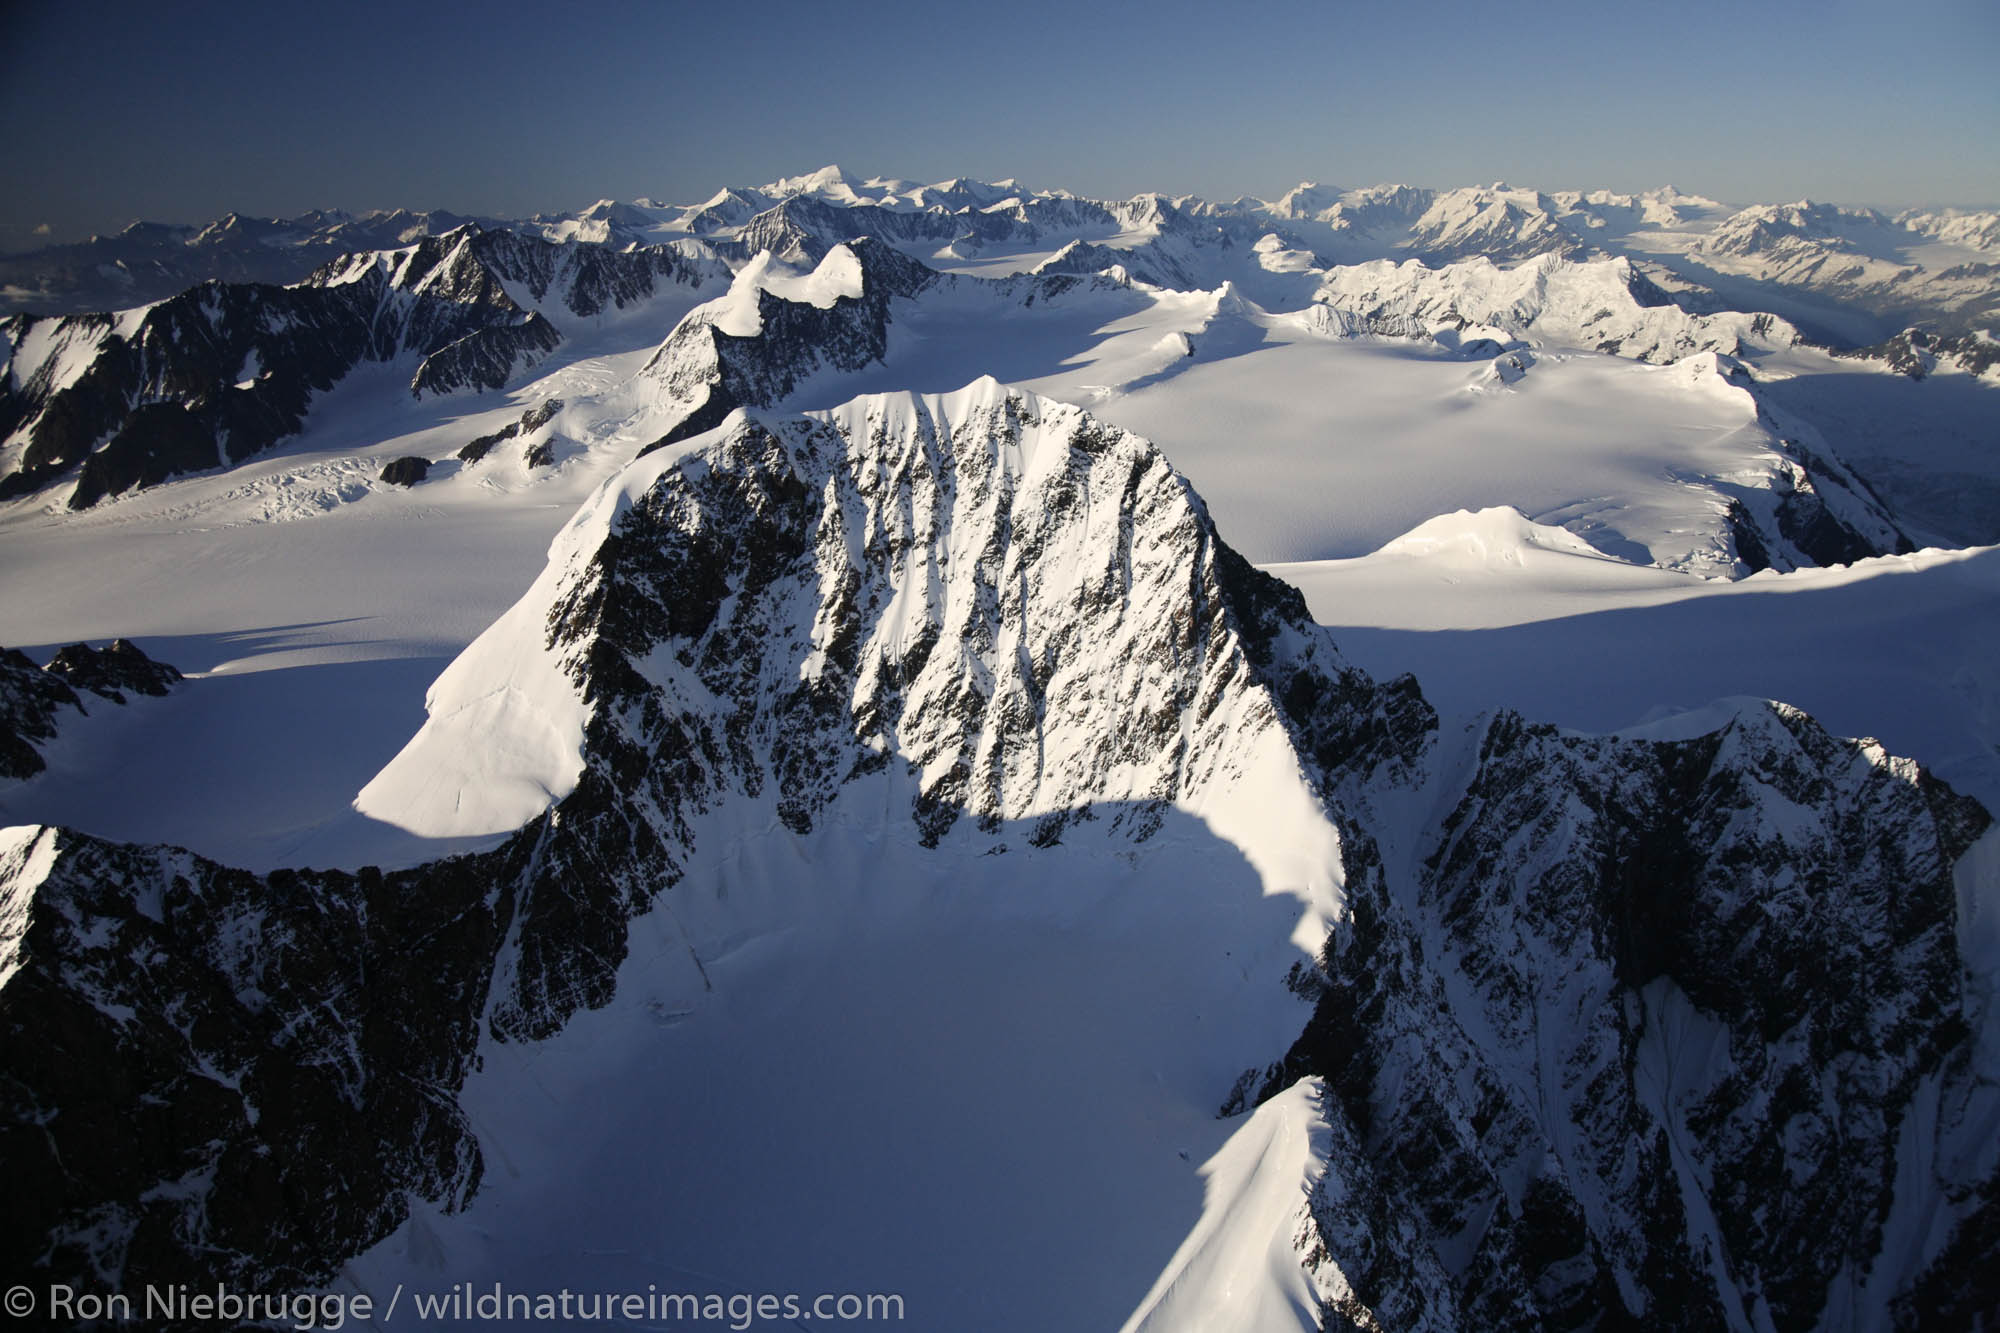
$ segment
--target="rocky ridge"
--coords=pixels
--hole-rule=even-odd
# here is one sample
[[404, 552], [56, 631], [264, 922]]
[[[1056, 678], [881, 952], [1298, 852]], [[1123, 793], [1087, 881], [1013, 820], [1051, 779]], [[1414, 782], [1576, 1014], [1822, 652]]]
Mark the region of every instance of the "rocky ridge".
[[182, 676], [174, 667], [153, 660], [128, 641], [119, 638], [100, 650], [81, 643], [66, 646], [43, 668], [17, 650], [0, 649], [0, 779], [32, 777], [47, 767], [39, 748], [56, 736], [65, 709], [87, 712], [80, 691], [121, 706], [127, 702], [126, 692], [162, 697]]
[[560, 324], [641, 303], [668, 285], [698, 286], [721, 275], [720, 264], [692, 262], [668, 247], [626, 252], [552, 243], [468, 226], [399, 250], [353, 256], [331, 263], [292, 288], [211, 282], [154, 305], [121, 312], [53, 318], [15, 316], [0, 322], [9, 358], [0, 385], [0, 499], [26, 494], [75, 478], [65, 502], [73, 509], [182, 473], [238, 464], [300, 430], [312, 401], [366, 361], [408, 365], [413, 396], [497, 389], [562, 343]]

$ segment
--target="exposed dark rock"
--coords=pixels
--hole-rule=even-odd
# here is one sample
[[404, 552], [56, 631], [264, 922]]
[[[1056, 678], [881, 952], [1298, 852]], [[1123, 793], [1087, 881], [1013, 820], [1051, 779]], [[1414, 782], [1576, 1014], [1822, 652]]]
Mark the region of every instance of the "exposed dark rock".
[[742, 405], [732, 400], [718, 382], [696, 392], [702, 392], [701, 400], [663, 435], [640, 450], [641, 456], [694, 437], [722, 425], [731, 413]]
[[1069, 198], [1023, 200], [1006, 209], [942, 208], [912, 211], [867, 204], [851, 207], [835, 206], [807, 195], [784, 200], [744, 222], [734, 240], [745, 257], [767, 249], [786, 263], [815, 265], [834, 245], [866, 237], [928, 253], [946, 245], [1026, 244], [1062, 231], [1088, 228], [1111, 231], [1122, 229], [1129, 206]]
[[72, 644], [59, 651], [44, 669], [64, 678], [73, 688], [91, 691], [120, 704], [126, 702], [122, 691], [162, 697], [183, 677], [175, 667], [152, 660], [130, 641], [117, 638], [100, 651], [82, 643]]
[[[1455, 1310], [1440, 1326], [1723, 1328], [1723, 1310], [1761, 1301], [1778, 1329], [1814, 1327], [1839, 1273], [1873, 1263], [1895, 1189], [1900, 1128], [1926, 1081], [1966, 1081], [1969, 1040], [1960, 1006], [1951, 865], [1990, 820], [1981, 808], [1778, 705], [1692, 741], [1654, 744], [1568, 737], [1502, 713], [1486, 725], [1471, 776], [1437, 830], [1432, 852], [1403, 878], [1358, 837], [1349, 869], [1352, 912], [1320, 959], [1327, 983], [1310, 1025], [1266, 1093], [1308, 1073], [1321, 1075], [1362, 1150], [1359, 1164], [1335, 1161], [1314, 1210], [1336, 1263], [1359, 1197], [1415, 1223], [1419, 1256], [1398, 1245], [1346, 1273], [1371, 1308]], [[1711, 1024], [1723, 1046], [1677, 1086], [1654, 1054]], [[1471, 1261], [1441, 1291], [1421, 1286], [1429, 1261], [1470, 1247]], [[1919, 1327], [1961, 1296], [1916, 1296]], [[1707, 1185], [1699, 1213], [1679, 1193], [1690, 1172]], [[1759, 814], [1774, 799], [1788, 812], [1785, 822]], [[1525, 1204], [1504, 1182], [1532, 1179]], [[1609, 1207], [1580, 1212], [1579, 1198], [1606, 1199]]]
[[494, 446], [519, 434], [521, 427], [519, 422], [513, 422], [492, 433], [474, 438], [458, 451], [457, 457], [468, 464], [477, 462], [484, 458]]
[[1905, 553], [1913, 549], [1906, 536], [1884, 553], [1836, 517], [1816, 492], [1795, 488], [1780, 499], [1776, 511], [1779, 533], [1820, 567], [1848, 564], [1880, 554]]
[[46, 766], [36, 745], [54, 739], [60, 708], [83, 708], [75, 693], [60, 675], [46, 671], [17, 650], [0, 649], [0, 778], [26, 778], [42, 771]]
[[1087, 275], [1101, 273], [1114, 268], [1122, 269], [1130, 278], [1157, 286], [1183, 290], [1198, 288], [1202, 277], [1172, 255], [1157, 247], [1143, 247], [1133, 250], [1122, 250], [1076, 240], [1032, 269], [1036, 275]]
[[183, 677], [175, 668], [152, 660], [131, 643], [120, 638], [101, 651], [80, 643], [63, 648], [46, 667], [40, 667], [19, 651], [0, 648], [0, 778], [27, 779], [47, 767], [38, 748], [54, 738], [62, 722], [63, 710], [88, 711], [79, 691], [119, 704], [126, 703], [125, 691], [160, 696]]
[[521, 428], [524, 432], [531, 433], [548, 424], [562, 409], [564, 404], [561, 398], [550, 398], [538, 406], [525, 412], [520, 421]]
[[1740, 499], [1732, 498], [1725, 513], [1724, 524], [1737, 557], [1748, 574], [1772, 568], [1772, 560], [1756, 521], [1751, 517]]
[[474, 220], [443, 211], [415, 212], [400, 210], [356, 216], [319, 211], [288, 219], [261, 219], [232, 214], [200, 228], [139, 222], [116, 234], [0, 258], [0, 308], [46, 315], [69, 315], [109, 309], [127, 309], [165, 299], [208, 281], [288, 285], [302, 280], [330, 259], [348, 254], [406, 246], [421, 237], [443, 235]]
[[[1008, 768], [977, 761], [982, 733], [1000, 727], [1017, 765], [1033, 750], [1034, 710], [1091, 708], [1090, 750], [1038, 780], [1080, 804], [1102, 766], [1159, 764], [1158, 803], [1203, 770], [1194, 756], [1155, 758], [1188, 709], [1189, 744], [1235, 744], [1236, 634], [1216, 562], [1226, 558], [1168, 464], [1120, 432], [1081, 429], [1068, 441], [1070, 464], [1030, 488], [1003, 466], [1004, 441], [1040, 424], [1027, 403], [1002, 395], [972, 420], [842, 435], [820, 424], [792, 422], [783, 438], [750, 424], [637, 498], [555, 604], [548, 630], [591, 708], [585, 769], [569, 796], [497, 852], [392, 875], [241, 874], [172, 851], [120, 848], [53, 831], [56, 872], [34, 887], [25, 964], [0, 991], [0, 1056], [10, 1148], [34, 1201], [9, 1214], [5, 1254], [57, 1276], [311, 1284], [401, 1219], [405, 1191], [454, 1206], [478, 1180], [478, 1151], [453, 1103], [482, 1013], [500, 1040], [537, 1039], [611, 996], [631, 917], [682, 879], [696, 814], [729, 797], [774, 789], [787, 825], [808, 829], [844, 783], [884, 771], [867, 738], [890, 726], [930, 747], [896, 763], [959, 756], [911, 811], [912, 837], [1039, 799], [1008, 794]], [[946, 487], [982, 533], [966, 627], [943, 626], [885, 659], [863, 659], [863, 623], [882, 614], [910, 532], [866, 548], [861, 565], [830, 585], [816, 673], [802, 679], [797, 664], [811, 648], [789, 610], [801, 588], [820, 589], [818, 561], [849, 558], [844, 515], [901, 513], [887, 468]], [[1081, 519], [1086, 488], [1130, 530], [1079, 607], [1073, 569], [1051, 570], [1046, 596], [1074, 619], [1009, 607], [1002, 566], [1051, 550]], [[1095, 634], [1134, 634], [1176, 682], [1164, 711], [1049, 672]], [[1021, 614], [1052, 635], [1044, 661], [1003, 677], [966, 676], [957, 653], [930, 652], [939, 633], [983, 643]], [[636, 665], [662, 654], [696, 673], [701, 702], [653, 688]], [[1127, 559], [1161, 611], [1128, 607]], [[81, 1147], [114, 1125], [126, 1142], [92, 1158]], [[875, 700], [857, 717], [849, 702], [865, 677]], [[63, 1108], [62, 1137], [39, 1128], [50, 1107]], [[88, 1059], [56, 1062], [48, 1033]], [[207, 1187], [177, 1192], [158, 1185], [194, 1178]]]
[[[395, 874], [282, 871], [255, 877], [173, 849], [122, 847], [58, 829], [35, 829], [11, 855], [45, 854], [53, 865], [26, 901], [22, 934], [8, 945], [17, 967], [0, 993], [0, 1153], [18, 1190], [0, 1225], [6, 1270], [99, 1283], [224, 1282], [242, 1289], [306, 1290], [330, 1277], [329, 1260], [387, 1232], [407, 1214], [406, 1193], [454, 1207], [476, 1187], [482, 1167], [477, 1141], [454, 1100], [471, 1059], [481, 1005], [514, 902], [509, 886], [532, 839], [518, 839], [511, 850]], [[161, 1188], [172, 1182], [206, 1182], [206, 1188]]]
[[1935, 372], [1941, 362], [1952, 363], [1965, 373], [1981, 375], [2000, 363], [2000, 342], [1987, 330], [1972, 331], [1955, 336], [1942, 335], [1911, 327], [1881, 343], [1848, 351], [1836, 351], [1835, 355], [1852, 358], [1883, 361], [1892, 369], [1914, 380], [1921, 380]]
[[389, 484], [406, 487], [413, 487], [426, 479], [431, 464], [428, 460], [414, 456], [404, 456], [393, 460], [384, 466], [378, 479]]
[[766, 291], [757, 292], [759, 332], [745, 337], [726, 333], [701, 316], [684, 320], [660, 346], [641, 373], [683, 406], [683, 415], [667, 432], [640, 451], [642, 455], [720, 426], [735, 409], [773, 406], [813, 372], [828, 369], [854, 372], [879, 361], [887, 351], [895, 301], [915, 297], [939, 284], [985, 283], [1027, 306], [1076, 289], [1093, 280], [1062, 274], [990, 281], [942, 275], [872, 236], [847, 243], [862, 268], [861, 295], [837, 297], [827, 308], [785, 300]]
[[425, 356], [412, 379], [413, 393], [449, 393], [464, 388], [479, 390], [503, 388], [516, 369], [532, 364], [555, 350], [563, 339], [559, 331], [537, 311], [516, 322], [477, 329]]
[[[478, 462], [496, 445], [509, 439], [531, 435], [554, 419], [564, 406], [561, 398], [550, 398], [541, 404], [524, 412], [521, 418], [490, 434], [477, 437], [459, 449], [457, 456], [468, 464]], [[539, 465], [530, 461], [531, 466]]]

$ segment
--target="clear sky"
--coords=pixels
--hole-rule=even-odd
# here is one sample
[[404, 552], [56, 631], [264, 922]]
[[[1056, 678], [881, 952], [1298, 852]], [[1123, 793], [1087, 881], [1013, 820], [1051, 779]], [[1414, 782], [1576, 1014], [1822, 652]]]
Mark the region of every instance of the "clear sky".
[[1990, 0], [1703, 4], [1459, 3], [1093, 3], [1089, 0], [682, 3], [245, 3], [0, 0], [0, 248], [14, 250], [147, 219], [200, 222], [232, 210], [263, 215], [401, 206], [506, 215], [584, 206], [600, 197], [696, 202], [724, 184], [753, 184], [837, 162], [855, 173], [929, 180], [964, 174], [1113, 197], [1145, 190], [1273, 197], [1297, 181], [1641, 188], [1668, 183], [1738, 203], [1813, 198], [1886, 205], [2000, 202], [2000, 3]]

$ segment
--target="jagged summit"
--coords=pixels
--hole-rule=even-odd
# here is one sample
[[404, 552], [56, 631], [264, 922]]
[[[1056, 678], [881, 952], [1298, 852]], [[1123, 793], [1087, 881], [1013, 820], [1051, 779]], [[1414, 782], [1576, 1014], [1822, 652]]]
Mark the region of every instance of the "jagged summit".
[[[219, 286], [125, 315], [10, 321], [6, 408], [15, 423], [0, 452], [0, 498], [48, 493], [76, 510], [184, 475], [240, 466], [296, 434], [315, 400], [368, 363], [401, 363], [418, 400], [505, 390], [567, 355], [573, 333], [620, 315], [635, 347], [654, 343], [627, 396], [634, 419], [656, 424], [649, 444], [670, 443], [714, 427], [736, 407], [770, 408], [804, 391], [820, 406], [846, 396], [840, 385], [921, 350], [919, 329], [981, 309], [1014, 328], [1023, 314], [1060, 329], [1063, 304], [1096, 289], [1131, 294], [1100, 326], [1146, 305], [1170, 328], [1153, 336], [1151, 360], [1089, 393], [1129, 392], [1277, 336], [1398, 337], [1457, 356], [1492, 359], [1495, 387], [1517, 386], [1523, 348], [1560, 357], [1576, 349], [1663, 364], [1710, 352], [1753, 361], [1799, 346], [1801, 329], [1779, 316], [1710, 308], [1648, 261], [1545, 250], [1525, 260], [1401, 258], [1342, 264], [1288, 244], [1272, 219], [1259, 216], [1250, 244], [1234, 242], [1229, 215], [1154, 194], [1106, 205], [1051, 195], [957, 211], [829, 200], [805, 187], [777, 203], [753, 190], [710, 236], [616, 249], [575, 238], [555, 242], [465, 219], [441, 235], [333, 261], [295, 289]], [[1847, 561], [1912, 545], [1897, 522], [1807, 429], [1771, 426], [1772, 446], [1710, 466], [1677, 459], [1670, 484], [1714, 493], [1721, 509], [1692, 519], [1678, 505], [1616, 548], [1656, 564], [1726, 575]], [[1537, 236], [1586, 205], [1527, 192], [1435, 191], [1346, 191], [1321, 220], [1335, 252], [1350, 233], [1421, 224], [1443, 245]], [[1031, 273], [1010, 279], [950, 272], [953, 263], [1029, 237]], [[594, 208], [563, 226], [619, 227], [623, 206]], [[1211, 308], [1202, 326], [1178, 327], [1190, 298]], [[1564, 503], [1620, 509], [1623, 498], [1577, 495]], [[1588, 204], [1605, 218], [1632, 213], [1629, 200]], [[467, 430], [435, 463], [493, 433]], [[1885, 343], [1875, 350], [1893, 365], [1920, 363]], [[349, 486], [329, 506], [372, 493]], [[542, 470], [558, 458], [547, 448], [532, 456]]]
[[[1670, 186], [1629, 194], [1600, 189], [1539, 190], [1502, 183], [1444, 189], [1387, 184], [1345, 189], [1305, 181], [1273, 200], [1157, 199], [1174, 215], [1203, 218], [1210, 269], [1256, 239], [1254, 229], [1280, 228], [1286, 248], [1319, 253], [1330, 265], [1415, 256], [1435, 265], [1478, 255], [1511, 263], [1545, 254], [1629, 256], [1672, 267], [1682, 280], [1744, 298], [1740, 278], [1792, 288], [1863, 310], [1876, 324], [1868, 343], [1922, 319], [1941, 320], [1950, 334], [1996, 320], [1992, 276], [1954, 270], [1994, 262], [1996, 214], [1971, 210], [1909, 210], [1896, 216], [1805, 200], [1735, 209]], [[1094, 200], [1066, 191], [958, 177], [932, 184], [857, 175], [831, 165], [757, 186], [728, 187], [692, 206], [603, 200], [578, 211], [479, 221], [560, 241], [627, 247], [685, 239], [752, 243], [781, 222], [823, 232], [820, 244], [867, 234], [884, 236], [921, 258], [1030, 244], [1055, 230], [1099, 244], [1135, 223], [1178, 231], [1176, 224], [1142, 221], [1153, 205], [1143, 193], [1126, 200]], [[15, 308], [70, 313], [165, 297], [203, 278], [292, 282], [332, 254], [378, 248], [444, 232], [467, 220], [448, 213], [374, 212], [352, 215], [323, 210], [287, 220], [232, 215], [200, 228], [137, 223], [119, 236], [8, 259], [0, 268]], [[1858, 250], [1875, 263], [1861, 273], [1825, 258]], [[1852, 343], [1850, 326], [1835, 320], [1814, 335]], [[814, 208], [854, 217], [811, 222]], [[1779, 300], [1776, 313], [1797, 313]]]
[[[1081, 804], [1191, 801], [1212, 821], [1246, 820], [1285, 766], [1258, 747], [1284, 743], [1223, 685], [1242, 672], [1194, 618], [1181, 645], [1134, 641], [1181, 621], [1186, 561], [1205, 571], [1217, 558], [1199, 501], [1152, 446], [1081, 412], [983, 378], [952, 394], [871, 394], [830, 411], [783, 419], [736, 412], [712, 431], [643, 457], [607, 484], [565, 529], [537, 586], [436, 683], [424, 732], [357, 798], [359, 809], [427, 836], [455, 837], [513, 829], [576, 790], [591, 729], [605, 725], [603, 648], [577, 635], [611, 625], [600, 608], [635, 521], [708, 526], [690, 506], [720, 479], [787, 502], [726, 546], [796, 570], [840, 605], [804, 613], [781, 596], [764, 609], [738, 601], [731, 621], [707, 630], [785, 664], [762, 676], [720, 659], [688, 681], [666, 663], [638, 669], [644, 643], [621, 646], [651, 690], [693, 701], [724, 688], [761, 712], [795, 712], [794, 690], [835, 709], [833, 734], [777, 735], [780, 813], [805, 825], [861, 751], [901, 758], [918, 772], [924, 836], [936, 837], [961, 814], [983, 820], [1062, 819]], [[715, 613], [666, 604], [655, 634]], [[648, 530], [648, 544], [680, 545], [673, 526]], [[785, 757], [806, 746], [825, 752], [816, 763]], [[863, 724], [857, 735], [836, 719], [851, 708]], [[543, 625], [571, 626], [542, 644]]]

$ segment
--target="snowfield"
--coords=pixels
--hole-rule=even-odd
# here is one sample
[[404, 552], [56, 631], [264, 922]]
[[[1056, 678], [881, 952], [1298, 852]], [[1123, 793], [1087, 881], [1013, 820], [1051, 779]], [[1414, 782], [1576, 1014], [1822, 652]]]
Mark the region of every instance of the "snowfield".
[[[529, 1046], [494, 1044], [464, 1098], [492, 1167], [476, 1204], [456, 1216], [427, 1209], [344, 1272], [358, 1290], [430, 1289], [465, 1280], [520, 1288], [901, 1293], [913, 1327], [1113, 1329], [1143, 1304], [1163, 1270], [1177, 1268], [1175, 1297], [1138, 1328], [1199, 1328], [1217, 1309], [1243, 1309], [1245, 1278], [1233, 1252], [1177, 1254], [1185, 1237], [1226, 1227], [1229, 1244], [1290, 1253], [1314, 1167], [1309, 1141], [1240, 1139], [1215, 1112], [1251, 1049], [1275, 1059], [1303, 1019], [1306, 1006], [1282, 987], [1298, 904], [1267, 896], [1242, 855], [1186, 820], [1136, 858], [1108, 843], [1101, 851], [923, 852], [880, 825], [907, 801], [870, 794], [871, 809], [841, 809], [830, 827], [802, 840], [756, 826], [735, 833], [720, 865], [694, 872], [701, 890], [643, 922], [611, 1007], [581, 1015], [559, 1037]], [[1310, 1327], [1308, 1302], [1273, 1293], [1269, 1310], [1232, 1328]]]

